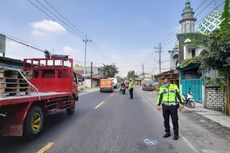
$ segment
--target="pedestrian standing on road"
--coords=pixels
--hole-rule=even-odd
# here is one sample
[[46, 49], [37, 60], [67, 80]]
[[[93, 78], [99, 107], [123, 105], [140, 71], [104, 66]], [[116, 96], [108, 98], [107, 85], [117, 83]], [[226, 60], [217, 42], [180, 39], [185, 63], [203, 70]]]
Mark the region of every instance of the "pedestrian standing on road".
[[[162, 137], [166, 138], [171, 136], [170, 131], [169, 117], [171, 116], [172, 121], [173, 125], [174, 135], [173, 140], [178, 140], [179, 138], [179, 133], [178, 114], [178, 108], [182, 111], [184, 107], [183, 104], [182, 98], [179, 91], [178, 87], [174, 84], [170, 84], [168, 78], [166, 78], [163, 80], [163, 84], [160, 88], [157, 105], [157, 110], [160, 111], [162, 106], [164, 122], [165, 132], [166, 132], [164, 136]], [[179, 104], [178, 102], [179, 99]]]
[[130, 99], [133, 99], [133, 92], [135, 84], [134, 80], [132, 79], [130, 79], [129, 86]]

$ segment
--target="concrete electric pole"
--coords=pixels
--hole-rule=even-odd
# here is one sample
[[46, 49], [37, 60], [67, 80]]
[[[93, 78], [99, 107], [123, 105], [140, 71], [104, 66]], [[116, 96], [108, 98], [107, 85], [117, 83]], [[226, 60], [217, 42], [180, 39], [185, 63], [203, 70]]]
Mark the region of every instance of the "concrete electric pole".
[[91, 75], [90, 73], [91, 77], [90, 76], [91, 79], [91, 89], [93, 86], [93, 62], [91, 62]]
[[159, 62], [158, 60], [159, 64], [159, 75], [161, 72], [161, 59], [162, 47], [160, 42], [159, 45], [159, 46], [153, 48], [156, 49], [156, 53], [159, 53]]
[[86, 58], [87, 44], [88, 42], [92, 42], [92, 40], [90, 40], [87, 38], [87, 34], [85, 39], [83, 39], [83, 41], [85, 44], [85, 50], [84, 63], [84, 89], [85, 87], [85, 83], [86, 69]]
[[144, 68], [144, 63], [140, 66], [142, 66], [142, 76], [144, 79], [145, 75]]

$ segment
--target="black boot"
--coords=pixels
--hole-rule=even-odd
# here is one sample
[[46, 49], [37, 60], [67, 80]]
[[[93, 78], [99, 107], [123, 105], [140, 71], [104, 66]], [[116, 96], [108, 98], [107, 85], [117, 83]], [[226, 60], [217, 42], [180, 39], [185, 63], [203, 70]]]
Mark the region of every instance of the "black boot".
[[179, 136], [178, 135], [174, 135], [173, 140], [178, 140], [179, 138]]
[[163, 138], [167, 138], [171, 136], [171, 134], [169, 133], [165, 133], [167, 134], [163, 135]]

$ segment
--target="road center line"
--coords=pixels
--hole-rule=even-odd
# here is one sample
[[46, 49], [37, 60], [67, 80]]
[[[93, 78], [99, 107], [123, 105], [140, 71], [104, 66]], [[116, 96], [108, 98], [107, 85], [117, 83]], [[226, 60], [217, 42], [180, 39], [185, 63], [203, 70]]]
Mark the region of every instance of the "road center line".
[[111, 97], [115, 94], [114, 93], [110, 95]]
[[104, 101], [102, 101], [102, 102], [98, 104], [95, 108], [96, 109], [97, 109], [104, 104]]
[[49, 143], [38, 151], [37, 153], [44, 153], [55, 144], [52, 142], [51, 142]]

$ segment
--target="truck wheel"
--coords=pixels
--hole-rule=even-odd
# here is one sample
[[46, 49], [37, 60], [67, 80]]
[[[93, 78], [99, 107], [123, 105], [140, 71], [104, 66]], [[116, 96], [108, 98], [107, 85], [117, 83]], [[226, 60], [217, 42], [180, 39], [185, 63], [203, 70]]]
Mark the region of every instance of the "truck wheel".
[[43, 127], [44, 118], [43, 113], [40, 107], [36, 106], [33, 106], [28, 113], [24, 123], [23, 136], [27, 139], [31, 140], [37, 137], [40, 133]]
[[72, 107], [67, 109], [66, 110], [68, 115], [72, 115], [74, 113], [75, 109], [75, 102], [76, 104], [75, 100], [74, 103]]

